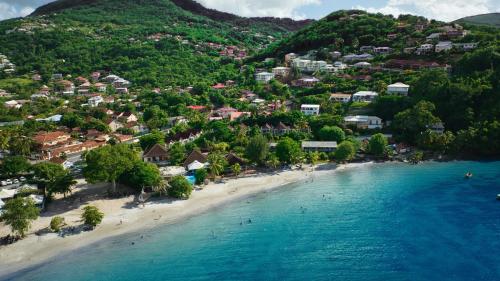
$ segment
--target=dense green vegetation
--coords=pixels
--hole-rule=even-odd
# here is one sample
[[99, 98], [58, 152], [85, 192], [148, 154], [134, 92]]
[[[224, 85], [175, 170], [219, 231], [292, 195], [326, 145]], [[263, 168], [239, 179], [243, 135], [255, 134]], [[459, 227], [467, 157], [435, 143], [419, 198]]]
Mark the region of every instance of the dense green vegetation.
[[466, 17], [456, 20], [455, 22], [467, 24], [482, 25], [491, 26], [495, 27], [500, 28], [500, 13], [490, 13], [488, 14], [484, 14]]

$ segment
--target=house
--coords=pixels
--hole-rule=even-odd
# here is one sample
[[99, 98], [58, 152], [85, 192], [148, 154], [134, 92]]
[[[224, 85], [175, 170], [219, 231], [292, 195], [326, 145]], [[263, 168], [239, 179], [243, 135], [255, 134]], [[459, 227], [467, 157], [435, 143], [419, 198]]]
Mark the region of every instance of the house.
[[332, 93], [329, 100], [332, 101], [344, 103], [347, 103], [351, 101], [352, 95], [348, 94], [338, 93]]
[[368, 52], [372, 52], [374, 50], [374, 46], [361, 46], [360, 48], [360, 52], [364, 53]]
[[58, 85], [61, 89], [61, 93], [65, 95], [73, 95], [75, 90], [75, 86], [74, 85], [71, 81], [66, 80], [62, 80], [58, 82]]
[[240, 118], [245, 117], [249, 117], [251, 116], [251, 112], [242, 112], [236, 111], [238, 112], [232, 112], [229, 117], [230, 121], [234, 121]]
[[63, 79], [63, 75], [60, 73], [55, 73], [57, 74], [53, 74], [51, 78], [53, 80], [61, 80]]
[[399, 82], [387, 86], [387, 93], [392, 95], [407, 96], [410, 86], [406, 84]]
[[320, 80], [314, 77], [306, 77], [308, 78], [303, 78], [293, 81], [293, 86], [298, 87], [310, 88], [315, 86], [316, 84], [320, 82]]
[[442, 42], [438, 42], [435, 46], [435, 52], [438, 53], [444, 51], [448, 51], [452, 49], [453, 47], [453, 45], [451, 41], [440, 41]]
[[212, 89], [218, 90], [222, 90], [226, 88], [226, 85], [225, 85], [221, 83], [217, 83], [217, 84], [212, 86]]
[[90, 107], [98, 107], [100, 103], [104, 102], [104, 98], [103, 100], [102, 96], [95, 96], [93, 97], [92, 97], [88, 99], [88, 103]]
[[352, 100], [355, 102], [371, 102], [375, 100], [378, 96], [378, 93], [371, 91], [358, 91], [352, 96]]
[[85, 78], [81, 76], [80, 76], [76, 78], [75, 81], [77, 85], [81, 85], [84, 84], [89, 83], [88, 79]]
[[94, 86], [98, 92], [106, 92], [107, 88], [107, 85], [103, 83], [95, 83]]
[[426, 41], [430, 41], [437, 40], [441, 37], [441, 33], [433, 33], [431, 34], [426, 37]]
[[438, 134], [443, 134], [445, 130], [444, 124], [441, 122], [437, 122], [439, 123], [432, 124], [430, 127], [430, 129], [434, 132]]
[[371, 64], [367, 62], [358, 62], [353, 65], [354, 68], [363, 69], [367, 69], [371, 67]]
[[304, 152], [323, 152], [327, 153], [335, 151], [337, 147], [337, 142], [335, 141], [302, 141], [301, 147]]
[[186, 159], [183, 163], [183, 166], [187, 169], [189, 165], [196, 161], [203, 164], [207, 162], [208, 160], [208, 158], [206, 154], [204, 154], [197, 150], [193, 150]]
[[224, 107], [216, 110], [217, 115], [223, 118], [228, 118], [230, 117], [232, 113], [234, 113], [238, 111], [237, 109], [230, 107]]
[[261, 72], [256, 74], [255, 75], [255, 80], [258, 82], [264, 83], [268, 83], [270, 80], [274, 79], [275, 75], [275, 74], [267, 72]]
[[279, 122], [279, 123], [276, 127], [272, 128], [272, 131], [274, 135], [283, 135], [288, 133], [292, 131], [290, 127], [286, 125], [281, 122]]
[[320, 105], [308, 104], [303, 104], [302, 106], [301, 104], [301, 109], [300, 109], [303, 114], [308, 115], [319, 115], [320, 107]]
[[117, 88], [115, 89], [117, 94], [128, 94], [129, 90], [128, 92], [128, 88], [124, 87], [120, 87], [122, 88]]
[[288, 53], [290, 54], [286, 54], [284, 58], [286, 64], [290, 64], [292, 61], [298, 57], [298, 55], [294, 53]]
[[274, 132], [273, 131], [273, 127], [270, 125], [266, 123], [265, 125], [260, 128], [260, 129], [262, 133], [262, 134], [266, 134]]
[[163, 145], [159, 144], [154, 144], [153, 146], [146, 151], [144, 153], [142, 157], [142, 158], [144, 162], [157, 163], [168, 161], [169, 155], [167, 148]]
[[426, 54], [431, 53], [434, 49], [434, 45], [432, 44], [423, 44], [417, 48], [415, 52], [418, 55]]
[[347, 125], [352, 125], [358, 128], [359, 129], [378, 129], [382, 128], [382, 119], [378, 117], [374, 116], [357, 115], [355, 116], [346, 116], [344, 119], [344, 123]]
[[239, 164], [240, 166], [245, 164], [245, 160], [235, 154], [231, 152], [231, 153], [226, 154], [225, 159], [229, 167], [230, 166], [235, 165], [235, 164]]
[[281, 77], [286, 77], [290, 74], [291, 70], [291, 68], [287, 67], [276, 67], [272, 69], [272, 73], [276, 76]]
[[468, 51], [472, 50], [476, 48], [478, 44], [476, 43], [453, 43], [453, 48], [457, 49], [458, 50], [464, 51]]
[[118, 115], [119, 119], [126, 123], [137, 122], [138, 120], [138, 119], [133, 113], [129, 112], [125, 112]]
[[92, 74], [91, 72], [91, 76], [90, 74], [92, 80], [95, 82], [98, 81], [101, 75], [100, 72], [93, 72]]
[[345, 62], [349, 62], [366, 61], [371, 60], [373, 59], [373, 55], [366, 53], [364, 53], [359, 55], [355, 54], [351, 54], [343, 56], [342, 59]]
[[53, 132], [40, 132], [36, 134], [33, 138], [33, 141], [37, 144], [38, 144], [42, 146], [53, 146], [67, 141], [71, 139], [70, 135], [62, 131], [55, 131]]
[[184, 143], [193, 141], [197, 138], [202, 134], [202, 131], [198, 129], [193, 128], [182, 132], [179, 132], [172, 136], [168, 137], [167, 138], [167, 143], [172, 144], [176, 142], [179, 142]]
[[187, 106], [187, 108], [192, 110], [199, 111], [200, 111], [200, 112], [205, 110], [206, 108], [206, 106], [198, 105], [189, 105], [191, 106]]
[[117, 120], [116, 119], [112, 119], [112, 120], [107, 122], [108, 127], [110, 128], [111, 132], [116, 132], [118, 129], [123, 128], [123, 124]]
[[375, 47], [373, 50], [375, 54], [384, 55], [386, 55], [392, 53], [393, 49], [389, 47]]

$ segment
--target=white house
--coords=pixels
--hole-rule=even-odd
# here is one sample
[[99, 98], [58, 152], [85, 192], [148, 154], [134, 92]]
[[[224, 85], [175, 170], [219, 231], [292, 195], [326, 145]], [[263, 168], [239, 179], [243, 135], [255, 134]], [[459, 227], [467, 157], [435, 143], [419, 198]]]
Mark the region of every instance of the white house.
[[387, 93], [393, 95], [407, 96], [410, 86], [400, 82], [398, 82], [387, 86]]
[[353, 125], [361, 129], [378, 129], [382, 128], [382, 119], [378, 117], [374, 116], [357, 115], [355, 116], [346, 116], [344, 119], [344, 123], [347, 125]]
[[434, 45], [430, 44], [423, 44], [415, 50], [417, 55], [426, 54], [432, 52], [434, 49]]
[[371, 67], [371, 64], [367, 62], [358, 62], [354, 64], [353, 67], [361, 69], [366, 69]]
[[307, 104], [303, 104], [302, 106], [301, 104], [301, 112], [305, 114], [306, 115], [319, 115], [320, 105]]
[[330, 99], [328, 100], [332, 101], [344, 103], [347, 103], [351, 101], [352, 95], [348, 94], [338, 93], [334, 93], [330, 95]]
[[88, 103], [90, 107], [98, 107], [100, 103], [104, 102], [104, 98], [103, 100], [102, 96], [96, 96], [89, 98]]
[[276, 67], [272, 69], [273, 74], [276, 76], [278, 76], [285, 77], [289, 75], [291, 70], [289, 67]]
[[337, 142], [335, 141], [303, 141], [301, 144], [302, 150], [306, 152], [327, 152], [325, 153], [331, 152], [336, 150], [337, 146]]
[[453, 45], [451, 41], [440, 41], [442, 42], [438, 42], [435, 46], [435, 52], [438, 53], [444, 51], [448, 51], [452, 49], [453, 47]]
[[371, 102], [375, 100], [378, 96], [378, 93], [371, 91], [358, 91], [360, 92], [356, 92], [352, 97], [352, 100], [356, 102]]
[[267, 83], [271, 80], [274, 79], [275, 75], [275, 74], [267, 72], [262, 72], [255, 74], [255, 78], [257, 82]]

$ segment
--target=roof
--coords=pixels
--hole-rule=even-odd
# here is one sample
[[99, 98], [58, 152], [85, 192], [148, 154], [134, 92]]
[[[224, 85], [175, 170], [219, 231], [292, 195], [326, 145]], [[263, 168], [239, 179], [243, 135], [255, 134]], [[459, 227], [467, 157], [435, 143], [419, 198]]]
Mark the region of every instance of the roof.
[[193, 110], [202, 110], [206, 108], [206, 106], [198, 105], [191, 105], [189, 106], [186, 107]]
[[245, 161], [240, 157], [233, 153], [228, 153], [225, 157], [226, 160], [229, 165], [239, 164], [241, 165], [245, 163]]
[[143, 157], [153, 157], [168, 156], [168, 151], [165, 146], [159, 144], [155, 144], [143, 154]]
[[388, 87], [404, 87], [409, 88], [410, 86], [406, 84], [400, 82], [396, 82], [396, 83], [388, 85]]
[[314, 104], [303, 104], [302, 103], [301, 108], [305, 107], [309, 107], [318, 108], [320, 107], [320, 105]]
[[336, 148], [337, 146], [337, 142], [335, 141], [303, 141], [301, 146], [303, 147], [301, 148]]
[[371, 91], [359, 91], [355, 93], [354, 96], [378, 96], [378, 93]]
[[184, 167], [188, 167], [187, 166], [195, 161], [199, 161], [197, 162], [203, 163], [207, 162], [207, 156], [199, 151], [197, 150], [193, 150], [186, 159], [183, 164]]
[[337, 93], [333, 93], [329, 96], [332, 97], [346, 98], [350, 98], [351, 96], [351, 94]]
[[354, 115], [356, 116], [348, 116], [344, 117], [344, 121], [349, 122], [366, 122], [371, 119], [382, 120], [382, 119], [376, 116], [358, 115]]
[[44, 144], [43, 143], [52, 141], [56, 140], [61, 137], [66, 136], [64, 137], [68, 137], [70, 136], [66, 133], [62, 131], [56, 131], [54, 132], [41, 132], [34, 136], [33, 139], [36, 142], [40, 144]]

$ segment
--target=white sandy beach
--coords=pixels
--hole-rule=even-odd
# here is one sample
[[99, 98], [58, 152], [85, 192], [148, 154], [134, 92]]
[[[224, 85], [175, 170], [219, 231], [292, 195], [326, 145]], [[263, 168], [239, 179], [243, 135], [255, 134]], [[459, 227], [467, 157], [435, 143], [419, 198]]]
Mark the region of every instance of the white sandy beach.
[[[224, 183], [212, 183], [199, 190], [193, 191], [191, 199], [174, 201], [168, 200], [159, 200], [147, 202], [144, 207], [136, 205], [133, 196], [117, 199], [87, 198], [83, 203], [77, 202], [74, 208], [66, 206], [65, 212], [57, 209], [52, 210], [52, 205], [38, 220], [33, 223], [28, 237], [11, 245], [0, 247], [0, 276], [14, 272], [43, 262], [55, 257], [60, 254], [91, 244], [103, 239], [122, 234], [139, 231], [157, 226], [175, 222], [183, 218], [195, 215], [223, 204], [292, 183], [305, 180], [312, 175], [318, 176], [330, 173], [336, 169], [333, 164], [311, 172], [311, 168], [307, 167], [303, 170], [284, 171], [276, 174], [260, 174], [253, 176], [236, 179], [229, 179]], [[49, 233], [38, 236], [33, 233], [48, 226], [52, 216], [56, 215], [64, 217], [68, 225], [76, 226], [81, 225], [80, 217], [82, 207], [89, 204], [97, 206], [105, 215], [103, 222], [93, 231], [67, 236], [63, 238], [54, 233]], [[0, 237], [8, 234], [11, 230], [4, 225], [0, 225]], [[352, 165], [337, 166], [337, 170], [346, 168]]]

